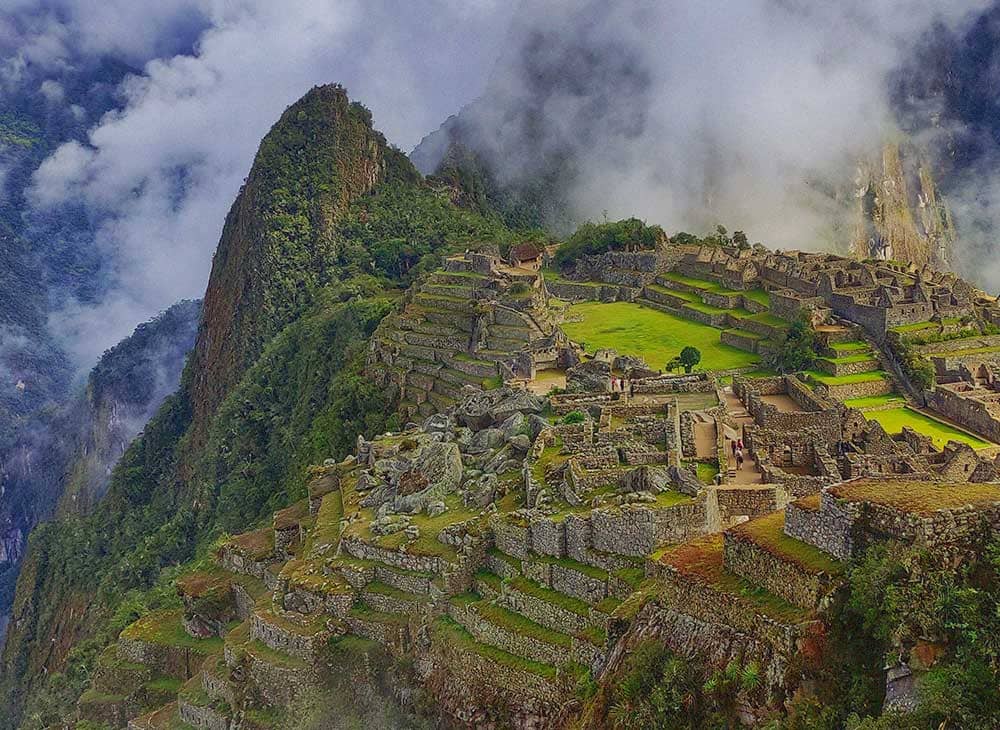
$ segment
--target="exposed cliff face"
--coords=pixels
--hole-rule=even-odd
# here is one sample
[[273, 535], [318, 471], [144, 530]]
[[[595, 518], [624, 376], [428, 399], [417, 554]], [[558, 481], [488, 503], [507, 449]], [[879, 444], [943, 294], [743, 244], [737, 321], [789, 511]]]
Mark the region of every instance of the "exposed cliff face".
[[352, 201], [370, 191], [385, 175], [385, 138], [371, 128], [370, 114], [360, 105], [350, 103], [342, 86], [328, 85], [315, 88], [285, 112], [263, 141], [246, 182], [229, 213], [214, 261], [204, 303], [204, 317], [193, 356], [191, 393], [196, 437], [203, 437], [207, 421], [249, 363], [259, 355], [265, 343], [328, 281], [328, 265], [338, 254], [332, 233], [337, 220]]
[[864, 161], [859, 166], [856, 195], [858, 201], [857, 218], [850, 250], [859, 258], [895, 259], [921, 266], [927, 265], [946, 270], [951, 268], [956, 233], [950, 210], [938, 193], [928, 158], [910, 145], [890, 143], [883, 147], [881, 159]]

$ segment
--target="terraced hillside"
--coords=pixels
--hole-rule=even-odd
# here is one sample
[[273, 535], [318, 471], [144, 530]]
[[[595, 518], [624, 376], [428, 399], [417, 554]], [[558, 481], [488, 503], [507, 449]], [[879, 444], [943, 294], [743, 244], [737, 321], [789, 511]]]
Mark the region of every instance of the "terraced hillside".
[[547, 310], [548, 297], [542, 278], [529, 270], [504, 267], [498, 259], [485, 255], [474, 254], [449, 258], [444, 269], [433, 273], [416, 291], [411, 291], [402, 309], [386, 318], [371, 341], [368, 370], [382, 382], [395, 385], [401, 392], [400, 412], [407, 417], [425, 417], [454, 405], [467, 387], [478, 389], [494, 387], [513, 376], [518, 367], [519, 353], [529, 353], [534, 349], [550, 349], [555, 345], [554, 329]]

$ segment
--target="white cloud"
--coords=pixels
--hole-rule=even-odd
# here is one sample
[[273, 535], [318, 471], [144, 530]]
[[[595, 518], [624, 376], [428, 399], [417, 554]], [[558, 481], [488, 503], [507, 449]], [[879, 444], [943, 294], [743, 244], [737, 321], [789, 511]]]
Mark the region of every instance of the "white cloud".
[[[311, 0], [243, 0], [239, 2], [197, 2], [207, 21], [191, 53], [153, 59], [121, 86], [126, 101], [122, 109], [108, 114], [91, 129], [86, 144], [71, 142], [56, 149], [35, 174], [29, 196], [38, 209], [82, 202], [99, 223], [95, 243], [117, 277], [114, 287], [95, 308], [71, 305], [51, 318], [53, 327], [84, 366], [141, 322], [180, 298], [201, 296], [226, 213], [248, 171], [259, 141], [285, 108], [316, 84], [343, 82], [352, 98], [372, 108], [376, 124], [391, 141], [406, 149], [480, 91], [499, 47], [511, 11], [504, 3], [484, 2], [471, 5], [453, 0], [424, 0], [400, 6], [390, 0], [321, 2]], [[137, 54], [166, 43], [146, 36], [126, 47], [127, 26], [151, 22], [126, 10], [109, 30], [99, 31], [96, 18], [76, 17], [85, 47], [125, 50]], [[168, 34], [174, 18], [165, 8], [161, 14]], [[174, 11], [195, 3], [169, 2]]]

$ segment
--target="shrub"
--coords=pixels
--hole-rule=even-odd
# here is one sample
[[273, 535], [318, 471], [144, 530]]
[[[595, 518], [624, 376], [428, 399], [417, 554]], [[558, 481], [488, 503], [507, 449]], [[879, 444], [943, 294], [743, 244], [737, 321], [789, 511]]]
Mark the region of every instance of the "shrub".
[[567, 424], [575, 424], [584, 422], [586, 419], [586, 415], [577, 409], [566, 414], [562, 419], [562, 423]]
[[598, 224], [586, 223], [579, 227], [558, 249], [555, 256], [556, 265], [560, 268], [565, 268], [581, 256], [600, 254], [609, 251], [622, 250], [629, 251], [655, 248], [660, 241], [667, 240], [664, 231], [658, 225], [648, 226], [640, 219], [630, 218], [623, 220]]

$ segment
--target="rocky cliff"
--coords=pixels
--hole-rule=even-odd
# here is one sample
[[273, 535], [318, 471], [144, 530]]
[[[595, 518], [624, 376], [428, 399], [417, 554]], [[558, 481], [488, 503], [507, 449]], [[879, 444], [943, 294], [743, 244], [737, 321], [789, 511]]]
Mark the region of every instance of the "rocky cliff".
[[883, 148], [881, 158], [861, 161], [856, 182], [858, 206], [851, 250], [859, 258], [896, 259], [921, 267], [926, 265], [945, 270], [951, 269], [957, 236], [950, 209], [939, 194], [928, 157], [910, 144], [887, 143]]

